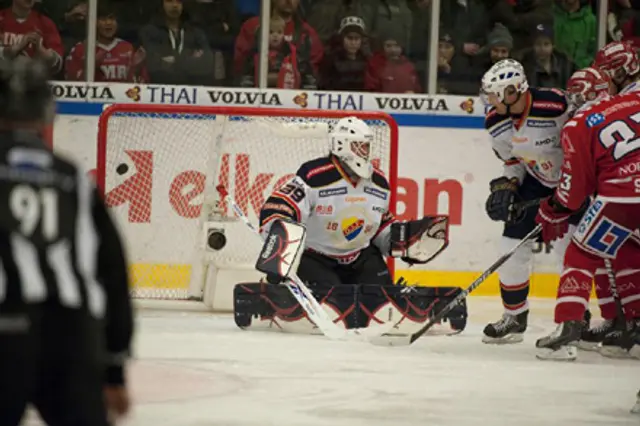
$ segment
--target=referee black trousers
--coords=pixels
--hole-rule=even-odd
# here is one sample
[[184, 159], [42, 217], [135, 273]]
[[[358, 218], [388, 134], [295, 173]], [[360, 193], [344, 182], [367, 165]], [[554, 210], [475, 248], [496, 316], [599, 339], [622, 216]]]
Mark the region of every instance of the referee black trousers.
[[[53, 426], [108, 426], [103, 396], [103, 384], [104, 366], [101, 361], [102, 351], [102, 332], [97, 321], [84, 312], [74, 311], [55, 306], [36, 305], [28, 315], [29, 328], [26, 333], [10, 332], [0, 326], [0, 425], [5, 426], [19, 425], [28, 405], [33, 405], [47, 424]], [[1, 311], [0, 322], [9, 318], [20, 318]]]

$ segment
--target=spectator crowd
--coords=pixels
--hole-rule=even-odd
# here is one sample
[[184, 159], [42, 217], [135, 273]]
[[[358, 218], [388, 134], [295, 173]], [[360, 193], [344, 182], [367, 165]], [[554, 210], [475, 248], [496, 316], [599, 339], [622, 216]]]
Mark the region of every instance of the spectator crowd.
[[[397, 93], [420, 93], [425, 91], [428, 69], [431, 0], [272, 0], [268, 45], [268, 87]], [[98, 0], [95, 81], [246, 87], [257, 87], [260, 40], [260, 0]], [[597, 0], [441, 0], [437, 59], [438, 93], [473, 95], [478, 93], [481, 76], [496, 61], [509, 57], [522, 61], [532, 86], [561, 88], [575, 69], [590, 65], [597, 48]], [[52, 74], [58, 79], [85, 80], [87, 0], [0, 0], [1, 56], [8, 57], [23, 55], [44, 57], [51, 65]], [[608, 41], [627, 40], [640, 48], [640, 0], [609, 0], [606, 24]]]

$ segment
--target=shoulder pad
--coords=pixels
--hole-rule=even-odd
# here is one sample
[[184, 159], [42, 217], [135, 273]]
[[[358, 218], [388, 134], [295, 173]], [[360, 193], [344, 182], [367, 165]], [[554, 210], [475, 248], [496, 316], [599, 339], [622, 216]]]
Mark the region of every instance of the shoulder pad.
[[375, 168], [371, 177], [371, 181], [376, 185], [383, 189], [388, 190], [391, 188], [387, 179], [382, 172], [376, 169]]
[[301, 165], [296, 174], [299, 177], [308, 185], [311, 187], [318, 187], [325, 186], [340, 180], [342, 176], [328, 156], [311, 160]]
[[496, 137], [512, 126], [512, 121], [509, 115], [502, 115], [496, 112], [496, 111], [493, 107], [487, 114], [485, 118], [485, 129], [490, 133], [492, 137]]
[[557, 117], [565, 113], [568, 106], [567, 100], [565, 95], [560, 89], [531, 88], [532, 102], [530, 116], [544, 117], [548, 118]]

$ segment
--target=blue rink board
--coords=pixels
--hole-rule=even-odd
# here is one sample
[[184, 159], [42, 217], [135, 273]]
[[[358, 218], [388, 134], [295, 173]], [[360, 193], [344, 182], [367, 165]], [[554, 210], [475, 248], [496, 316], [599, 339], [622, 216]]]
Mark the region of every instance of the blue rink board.
[[[476, 116], [460, 116], [438, 115], [408, 114], [394, 114], [389, 114], [395, 119], [399, 126], [414, 127], [462, 128], [463, 129], [480, 129], [484, 127], [484, 118]], [[99, 116], [103, 110], [105, 104], [99, 103], [66, 102], [61, 101], [56, 103], [57, 107], [57, 113], [63, 115], [72, 115]]]

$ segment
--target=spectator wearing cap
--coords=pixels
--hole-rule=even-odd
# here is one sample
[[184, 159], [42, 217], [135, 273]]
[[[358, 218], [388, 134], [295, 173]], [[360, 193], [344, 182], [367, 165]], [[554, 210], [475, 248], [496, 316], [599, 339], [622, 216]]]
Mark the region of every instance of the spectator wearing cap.
[[[95, 81], [104, 82], [136, 82], [143, 83], [147, 81], [146, 71], [142, 65], [143, 55], [136, 52], [132, 44], [117, 37], [118, 27], [118, 20], [114, 9], [102, 3], [99, 6], [97, 21], [97, 39], [95, 59]], [[76, 44], [71, 50], [65, 61], [65, 79], [71, 81], [85, 81], [85, 70], [86, 42], [82, 41]]]
[[486, 72], [492, 65], [504, 59], [511, 57], [511, 52], [513, 48], [513, 38], [509, 30], [504, 25], [497, 23], [487, 37], [487, 43], [484, 47], [480, 49], [476, 58], [476, 64], [483, 68], [482, 73]]
[[[267, 81], [268, 87], [287, 89], [299, 89], [316, 90], [318, 85], [308, 58], [298, 52], [297, 47], [292, 43], [286, 40], [284, 36], [286, 24], [282, 18], [276, 15], [271, 18], [269, 32], [268, 70]], [[257, 87], [259, 82], [259, 42], [248, 60], [240, 85], [244, 87]]]
[[564, 53], [575, 63], [578, 68], [588, 67], [593, 61], [597, 46], [596, 42], [597, 32], [597, 25], [596, 18], [588, 4], [582, 4], [580, 0], [558, 0], [554, 6], [554, 27], [556, 48]]
[[[298, 15], [298, 8], [299, 0], [272, 0], [272, 6], [271, 15], [281, 17], [285, 22], [285, 28], [284, 37], [287, 42], [291, 42], [296, 48], [299, 55], [303, 55], [309, 57], [314, 70], [317, 70], [324, 54], [323, 46], [315, 30]], [[260, 24], [260, 17], [256, 16], [247, 20], [242, 26], [235, 43], [234, 58], [234, 68], [237, 73], [241, 73], [245, 67], [248, 57], [254, 53], [258, 31]]]
[[[477, 40], [487, 33], [487, 29], [491, 29], [498, 23], [504, 25], [509, 31], [512, 37], [511, 57], [516, 56], [518, 52], [526, 48], [530, 47], [531, 34], [530, 30], [537, 24], [542, 22], [551, 24], [553, 20], [552, 11], [552, 5], [554, 0], [482, 0], [486, 8], [486, 13], [477, 17], [473, 16], [473, 25], [474, 29], [469, 40]], [[469, 43], [465, 48], [465, 52], [469, 54], [473, 54], [473, 43]]]
[[440, 37], [438, 48], [438, 93], [449, 94], [457, 94], [461, 95], [476, 94], [477, 82], [470, 82], [469, 65], [469, 59], [464, 55], [458, 53], [454, 39], [451, 34], [444, 32]]
[[512, 57], [511, 53], [513, 46], [513, 39], [509, 30], [504, 25], [497, 23], [487, 36], [487, 42], [477, 53], [471, 60], [469, 88], [473, 85], [473, 93], [477, 94], [480, 88], [480, 84], [482, 77], [491, 66], [501, 60]]
[[[312, 4], [309, 9], [307, 16], [307, 21], [309, 25], [315, 29], [321, 41], [325, 46], [333, 41], [335, 36], [339, 31], [342, 19], [351, 16], [358, 16], [355, 0], [324, 0], [320, 1], [316, 0]], [[338, 46], [341, 43], [337, 42]]]
[[552, 27], [544, 24], [539, 24], [534, 32], [533, 41], [533, 48], [524, 54], [522, 61], [527, 77], [529, 84], [534, 87], [555, 88], [560, 88], [564, 89], [567, 81], [571, 76], [575, 70], [575, 66], [564, 53], [554, 49], [554, 35]]
[[161, 8], [158, 13], [149, 23], [140, 30], [140, 39], [142, 51], [146, 53], [146, 60], [145, 64], [149, 75], [150, 82], [156, 84], [175, 84], [210, 85], [213, 81], [213, 56], [205, 35], [200, 29], [190, 24], [185, 15], [182, 0], [156, 0]]
[[321, 71], [320, 88], [325, 90], [344, 91], [363, 91], [365, 88], [365, 76], [367, 65], [367, 57], [363, 51], [363, 43], [365, 36], [365, 25], [363, 21], [360, 17], [350, 16], [342, 19], [338, 35], [340, 43], [333, 51], [324, 57], [321, 67]]
[[381, 42], [376, 42], [380, 47], [376, 53], [369, 59], [365, 79], [365, 89], [369, 91], [388, 93], [419, 93], [422, 91], [414, 64], [403, 54], [402, 47], [395, 36], [380, 36]]

